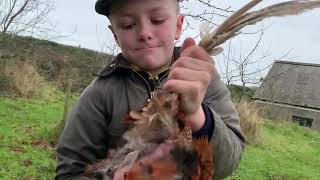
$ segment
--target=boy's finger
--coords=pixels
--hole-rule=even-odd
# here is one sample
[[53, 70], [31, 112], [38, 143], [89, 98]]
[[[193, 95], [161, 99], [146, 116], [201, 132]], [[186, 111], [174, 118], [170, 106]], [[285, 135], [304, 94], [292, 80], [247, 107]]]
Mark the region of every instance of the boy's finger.
[[[191, 81], [201, 82], [206, 83], [204, 82], [209, 82], [212, 76], [211, 74], [205, 71], [202, 71], [185, 68], [176, 68], [173, 72], [169, 74], [168, 78], [169, 80], [172, 79], [178, 80]], [[188, 74], [188, 76], [185, 75]]]
[[[191, 57], [197, 59], [199, 59], [212, 62], [212, 60], [208, 53], [203, 49], [199, 46], [195, 46], [196, 44], [194, 39], [192, 38], [186, 38], [182, 46], [181, 50], [180, 57]], [[194, 46], [194, 48], [188, 48], [192, 46]]]
[[195, 43], [194, 39], [189, 37], [190, 38], [186, 38], [183, 43], [181, 50], [181, 52], [187, 48], [191, 46], [195, 45]]

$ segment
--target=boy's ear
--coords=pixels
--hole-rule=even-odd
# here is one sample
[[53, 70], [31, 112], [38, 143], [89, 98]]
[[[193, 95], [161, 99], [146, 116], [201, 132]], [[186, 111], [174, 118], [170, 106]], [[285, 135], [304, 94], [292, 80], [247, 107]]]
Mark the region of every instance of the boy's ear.
[[184, 20], [184, 16], [180, 15], [179, 15], [177, 19], [177, 24], [176, 25], [177, 27], [175, 36], [175, 40], [178, 40], [179, 39], [182, 32], [182, 29]]
[[114, 37], [114, 38], [118, 45], [119, 45], [117, 36], [116, 35], [112, 26], [110, 24], [108, 27], [111, 31]]

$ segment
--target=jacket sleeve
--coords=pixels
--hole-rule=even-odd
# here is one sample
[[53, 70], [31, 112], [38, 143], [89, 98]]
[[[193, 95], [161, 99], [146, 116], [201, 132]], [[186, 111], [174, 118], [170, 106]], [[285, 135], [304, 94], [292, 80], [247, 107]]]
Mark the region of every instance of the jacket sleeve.
[[104, 93], [94, 80], [83, 93], [80, 97], [78, 102], [71, 112], [61, 135], [57, 148], [57, 160], [56, 175], [55, 179], [59, 180], [66, 179], [82, 179], [84, 171], [87, 165], [90, 164], [100, 157], [101, 158], [106, 155], [106, 135], [107, 123], [104, 107]]
[[194, 138], [209, 137], [211, 138], [213, 133], [214, 127], [214, 121], [213, 114], [212, 114], [210, 109], [209, 108], [206, 104], [202, 103], [202, 107], [205, 115], [205, 121], [203, 127], [199, 130], [195, 132], [192, 133], [192, 137]]
[[207, 91], [204, 102], [209, 108], [213, 116], [214, 129], [213, 134], [211, 138], [211, 144], [213, 145], [215, 162], [215, 169], [214, 180], [221, 179], [227, 176], [230, 176], [237, 167], [240, 161], [242, 153], [244, 149], [245, 139], [240, 127], [240, 120], [238, 114], [234, 105], [231, 100], [229, 91], [226, 86], [222, 81], [218, 75], [210, 84]]

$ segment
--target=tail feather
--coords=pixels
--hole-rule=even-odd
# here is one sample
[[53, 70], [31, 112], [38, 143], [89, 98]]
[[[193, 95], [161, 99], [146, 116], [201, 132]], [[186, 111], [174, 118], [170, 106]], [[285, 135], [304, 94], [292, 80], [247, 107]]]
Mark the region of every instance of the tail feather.
[[220, 45], [229, 39], [238, 35], [240, 30], [246, 26], [254, 24], [263, 20], [270, 17], [280, 17], [284, 16], [295, 15], [320, 7], [320, 0], [303, 0], [290, 1], [269, 6], [263, 9], [247, 13], [245, 13], [257, 4], [261, 2], [261, 0], [253, 0], [245, 6], [239, 10], [227, 19], [213, 32], [209, 29], [201, 31], [202, 39], [199, 44], [202, 47], [209, 53], [215, 52], [215, 49]]
[[193, 141], [193, 144], [195, 148], [199, 155], [200, 176], [200, 179], [203, 180], [212, 179], [212, 178], [214, 174], [214, 164], [213, 159], [214, 161], [212, 146], [208, 141], [208, 138], [206, 137], [202, 137], [204, 138], [200, 138]]
[[316, 1], [292, 1], [276, 4], [265, 8], [258, 11], [253, 11], [255, 12], [248, 13], [242, 17], [239, 21], [229, 28], [228, 31], [237, 31], [247, 25], [251, 25], [263, 20], [263, 19], [271, 17], [280, 17], [292, 15], [297, 15], [299, 14], [315, 8], [319, 8], [320, 6], [320, 1], [318, 0]]

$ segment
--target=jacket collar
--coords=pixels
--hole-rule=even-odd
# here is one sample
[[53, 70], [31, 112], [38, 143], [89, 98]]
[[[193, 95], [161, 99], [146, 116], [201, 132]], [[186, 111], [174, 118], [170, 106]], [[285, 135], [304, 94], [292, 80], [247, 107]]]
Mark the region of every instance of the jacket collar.
[[[114, 72], [121, 69], [126, 70], [131, 70], [131, 66], [130, 65], [123, 55], [124, 54], [120, 53], [112, 60], [112, 62], [103, 69], [97, 76], [100, 77], [104, 77], [108, 76]], [[175, 47], [174, 50], [173, 55], [174, 61], [178, 59], [180, 55], [180, 47]]]
[[121, 52], [120, 54], [119, 54], [113, 58], [113, 59], [110, 64], [105, 67], [99, 74], [96, 75], [99, 77], [105, 77], [109, 75], [115, 71], [120, 68], [126, 69], [130, 69], [130, 65], [125, 59], [122, 54]]

